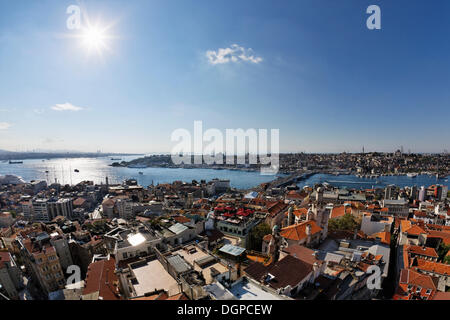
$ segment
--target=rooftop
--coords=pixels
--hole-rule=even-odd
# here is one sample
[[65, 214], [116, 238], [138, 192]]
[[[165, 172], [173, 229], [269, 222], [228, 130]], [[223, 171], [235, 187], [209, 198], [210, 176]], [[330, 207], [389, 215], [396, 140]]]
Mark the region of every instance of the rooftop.
[[278, 296], [257, 285], [252, 281], [248, 281], [242, 280], [233, 285], [229, 291], [233, 294], [234, 297], [239, 300], [280, 300], [282, 299]]
[[132, 272], [136, 279], [136, 283], [132, 284], [137, 296], [142, 296], [149, 292], [152, 292], [156, 290], [163, 290], [167, 291], [170, 295], [174, 295], [180, 292], [177, 282], [164, 268], [158, 259], [156, 259], [149, 262], [131, 264]]
[[219, 251], [233, 256], [239, 256], [243, 253], [245, 252], [245, 248], [240, 247], [229, 244], [225, 244]]

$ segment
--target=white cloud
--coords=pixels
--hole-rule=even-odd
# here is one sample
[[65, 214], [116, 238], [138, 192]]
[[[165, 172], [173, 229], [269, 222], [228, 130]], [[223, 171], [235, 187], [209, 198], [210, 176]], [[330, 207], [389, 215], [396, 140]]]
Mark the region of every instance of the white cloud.
[[78, 106], [72, 105], [73, 104], [66, 102], [68, 103], [60, 104], [56, 104], [56, 105], [51, 107], [52, 110], [59, 111], [79, 111], [85, 109], [83, 108]]
[[6, 130], [12, 126], [10, 123], [4, 122], [0, 122], [0, 130]]
[[236, 44], [232, 44], [229, 48], [220, 48], [216, 51], [212, 50], [208, 50], [206, 53], [206, 57], [208, 58], [209, 63], [214, 65], [219, 64], [223, 64], [231, 62], [235, 62], [244, 61], [252, 63], [257, 64], [263, 61], [263, 59], [254, 55], [253, 50], [250, 48], [247, 49]]

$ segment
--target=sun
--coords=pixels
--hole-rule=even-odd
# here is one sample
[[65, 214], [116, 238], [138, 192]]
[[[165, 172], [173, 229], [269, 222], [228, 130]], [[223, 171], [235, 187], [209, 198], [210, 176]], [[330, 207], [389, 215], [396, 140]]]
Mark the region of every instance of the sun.
[[121, 18], [113, 20], [108, 23], [99, 17], [96, 18], [96, 21], [93, 21], [84, 7], [82, 15], [77, 28], [71, 29], [71, 33], [59, 34], [58, 37], [64, 38], [77, 39], [77, 45], [91, 57], [95, 56], [99, 57], [102, 62], [106, 52], [107, 53], [113, 53], [117, 39], [121, 37], [112, 33], [116, 26], [119, 22]]
[[82, 41], [84, 46], [90, 51], [88, 52], [95, 51], [100, 54], [104, 50], [108, 48], [107, 43], [107, 39], [110, 37], [106, 34], [106, 30], [103, 29], [97, 26], [88, 26], [84, 31], [81, 36]]

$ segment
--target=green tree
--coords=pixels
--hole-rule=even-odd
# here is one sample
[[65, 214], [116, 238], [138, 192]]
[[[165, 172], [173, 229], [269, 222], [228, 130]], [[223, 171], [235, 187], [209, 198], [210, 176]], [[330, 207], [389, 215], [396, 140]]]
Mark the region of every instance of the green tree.
[[360, 228], [360, 223], [356, 220], [354, 216], [350, 214], [345, 214], [343, 217], [339, 218], [334, 218], [329, 220], [328, 229], [331, 231], [338, 231], [336, 230], [345, 231], [353, 231]]
[[450, 245], [445, 245], [445, 243], [441, 243], [439, 247], [438, 248], [438, 252], [439, 259], [445, 263], [450, 263], [450, 257], [446, 256], [446, 255], [450, 249]]
[[249, 246], [250, 250], [261, 251], [263, 237], [266, 235], [271, 233], [271, 229], [269, 225], [265, 223], [260, 223], [260, 224], [253, 228], [251, 232], [250, 231], [249, 242]]

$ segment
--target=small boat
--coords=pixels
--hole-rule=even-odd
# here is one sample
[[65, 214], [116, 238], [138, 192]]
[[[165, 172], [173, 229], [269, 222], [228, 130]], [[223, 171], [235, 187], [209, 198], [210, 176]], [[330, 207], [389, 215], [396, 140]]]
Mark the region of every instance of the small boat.
[[139, 172], [140, 175], [143, 175], [143, 172]]
[[80, 170], [76, 169], [73, 171], [78, 173], [79, 171]]
[[9, 164], [23, 164], [23, 161], [11, 161], [10, 159]]
[[418, 174], [416, 173], [407, 173], [407, 176], [411, 178], [414, 178], [418, 176]]

